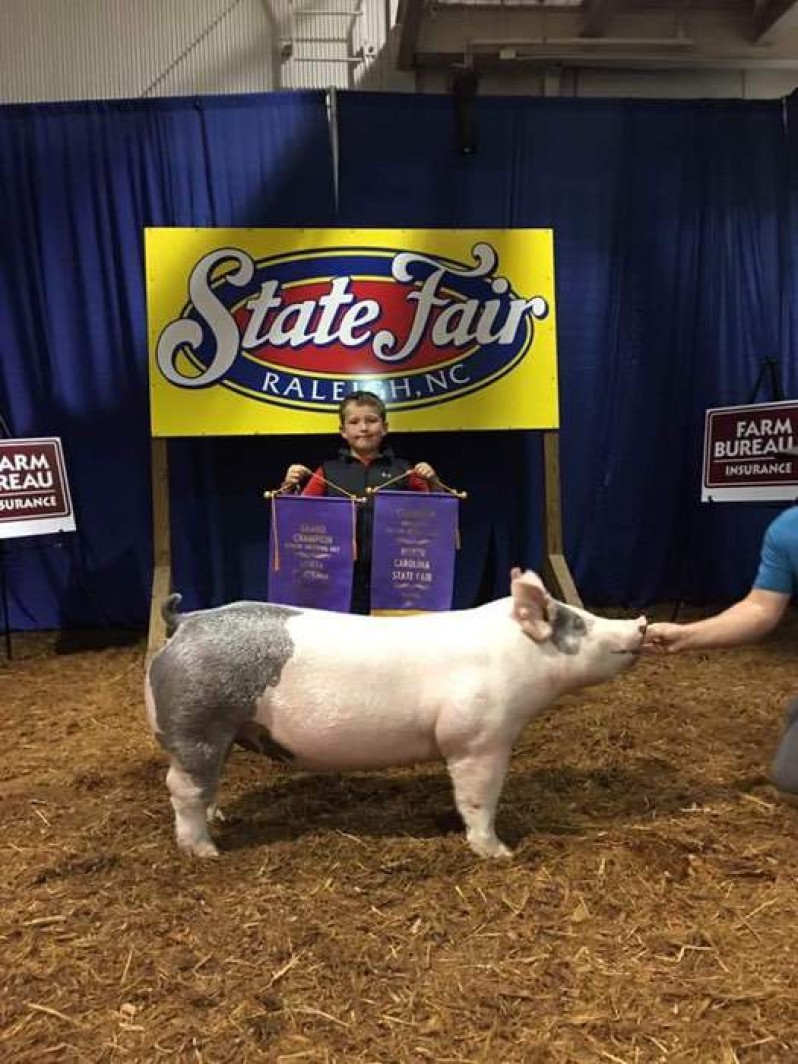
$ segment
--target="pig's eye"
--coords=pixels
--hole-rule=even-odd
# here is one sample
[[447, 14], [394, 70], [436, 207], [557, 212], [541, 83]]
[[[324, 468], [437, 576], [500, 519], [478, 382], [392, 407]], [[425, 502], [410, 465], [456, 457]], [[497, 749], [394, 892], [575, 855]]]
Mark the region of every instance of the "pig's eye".
[[567, 616], [563, 619], [566, 621], [568, 633], [574, 636], [583, 636], [587, 631], [587, 624], [585, 619], [579, 614], [571, 610], [567, 610]]
[[552, 642], [562, 653], [573, 654], [578, 653], [581, 642], [581, 638], [587, 631], [587, 625], [585, 619], [568, 607], [558, 604], [557, 612], [552, 637]]

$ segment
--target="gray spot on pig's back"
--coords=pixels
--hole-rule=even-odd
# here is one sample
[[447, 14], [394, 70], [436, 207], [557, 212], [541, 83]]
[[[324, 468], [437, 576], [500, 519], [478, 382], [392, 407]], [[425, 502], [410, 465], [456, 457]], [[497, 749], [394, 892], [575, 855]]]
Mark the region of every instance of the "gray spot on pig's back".
[[257, 701], [268, 688], [274, 688], [279, 684], [282, 670], [294, 653], [294, 645], [288, 630], [288, 621], [302, 612], [270, 604], [244, 602], [184, 615], [174, 636], [153, 660], [150, 669], [150, 681], [161, 742], [168, 750], [179, 755], [196, 746], [216, 749], [220, 743], [227, 747], [241, 724], [254, 718]]

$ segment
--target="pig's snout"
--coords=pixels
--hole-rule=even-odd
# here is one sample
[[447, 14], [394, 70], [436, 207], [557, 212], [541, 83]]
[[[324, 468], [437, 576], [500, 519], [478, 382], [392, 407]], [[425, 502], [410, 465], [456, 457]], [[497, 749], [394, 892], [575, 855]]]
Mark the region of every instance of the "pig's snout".
[[626, 636], [623, 640], [623, 645], [614, 650], [612, 653], [628, 655], [638, 655], [642, 649], [648, 624], [647, 618], [642, 614], [638, 618], [630, 622], [631, 627], [631, 631], [627, 630]]
[[633, 623], [635, 627], [636, 637], [637, 635], [636, 644], [633, 649], [633, 653], [640, 653], [644, 642], [648, 624], [647, 619], [645, 615], [640, 615]]

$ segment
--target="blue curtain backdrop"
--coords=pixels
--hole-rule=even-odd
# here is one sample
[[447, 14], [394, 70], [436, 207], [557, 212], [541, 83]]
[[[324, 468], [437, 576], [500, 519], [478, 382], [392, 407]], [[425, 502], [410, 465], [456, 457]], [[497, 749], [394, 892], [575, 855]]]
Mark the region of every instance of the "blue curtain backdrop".
[[[142, 229], [147, 225], [204, 226], [329, 225], [554, 228], [560, 375], [563, 508], [566, 553], [584, 600], [598, 604], [637, 604], [680, 597], [699, 602], [727, 600], [745, 592], [754, 573], [761, 531], [780, 507], [698, 502], [704, 408], [749, 401], [764, 358], [778, 358], [786, 397], [798, 395], [793, 337], [797, 311], [794, 263], [798, 127], [794, 102], [634, 101], [477, 98], [473, 107], [478, 149], [470, 158], [457, 150], [453, 102], [445, 96], [338, 94], [339, 210], [335, 210], [333, 171], [324, 97], [308, 93], [0, 108], [0, 192], [3, 215], [0, 260], [0, 410], [16, 435], [58, 434], [64, 439], [79, 524], [78, 535], [11, 542], [6, 551], [13, 628], [146, 623], [151, 572], [149, 449]], [[191, 606], [265, 595], [268, 513], [260, 495], [293, 459], [313, 466], [332, 450], [327, 437], [172, 441], [170, 446], [175, 583]], [[459, 607], [506, 591], [510, 564], [540, 565], [542, 512], [541, 439], [532, 433], [429, 433], [394, 440], [401, 454], [434, 463], [446, 482], [466, 489], [456, 595]]]
[[[140, 626], [146, 623], [152, 566], [149, 425], [143, 231], [146, 226], [250, 226], [329, 224], [333, 218], [332, 156], [323, 93], [0, 107], [0, 198], [3, 221], [0, 254], [0, 410], [15, 436], [60, 435], [63, 439], [79, 529], [78, 534], [10, 541], [5, 549], [12, 628], [65, 627], [107, 623]], [[260, 492], [278, 479], [295, 449], [285, 439], [247, 439], [226, 441], [184, 440], [171, 443], [175, 580], [191, 605], [265, 591], [265, 548], [268, 514]]]
[[[704, 408], [749, 401], [763, 357], [779, 357], [787, 396], [798, 396], [795, 355], [783, 302], [794, 301], [794, 276], [788, 266], [786, 141], [782, 101], [750, 102], [478, 98], [473, 109], [477, 151], [469, 157], [457, 151], [453, 101], [445, 97], [390, 97], [374, 94], [344, 96], [339, 103], [341, 149], [340, 218], [347, 225], [552, 227], [555, 235], [565, 553], [586, 602], [631, 604], [684, 597], [705, 602], [744, 594], [753, 576], [761, 532], [778, 507], [699, 503]], [[541, 450], [537, 435], [482, 435], [455, 450], [430, 440], [426, 449], [452, 483], [464, 481], [472, 494], [479, 551], [492, 542], [496, 558], [494, 594], [507, 593], [507, 556], [515, 554], [520, 534], [521, 563], [535, 565], [541, 557]]]

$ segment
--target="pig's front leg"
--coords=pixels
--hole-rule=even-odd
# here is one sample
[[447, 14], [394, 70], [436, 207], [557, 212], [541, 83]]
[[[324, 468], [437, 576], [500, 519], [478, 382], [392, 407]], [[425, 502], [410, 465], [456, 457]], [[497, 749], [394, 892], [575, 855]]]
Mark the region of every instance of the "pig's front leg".
[[456, 805], [466, 827], [467, 840], [472, 850], [481, 857], [512, 857], [512, 851], [500, 841], [495, 832], [495, 813], [509, 762], [509, 750], [495, 750], [487, 752], [475, 753], [464, 756], [447, 756], [447, 766], [453, 783]]

